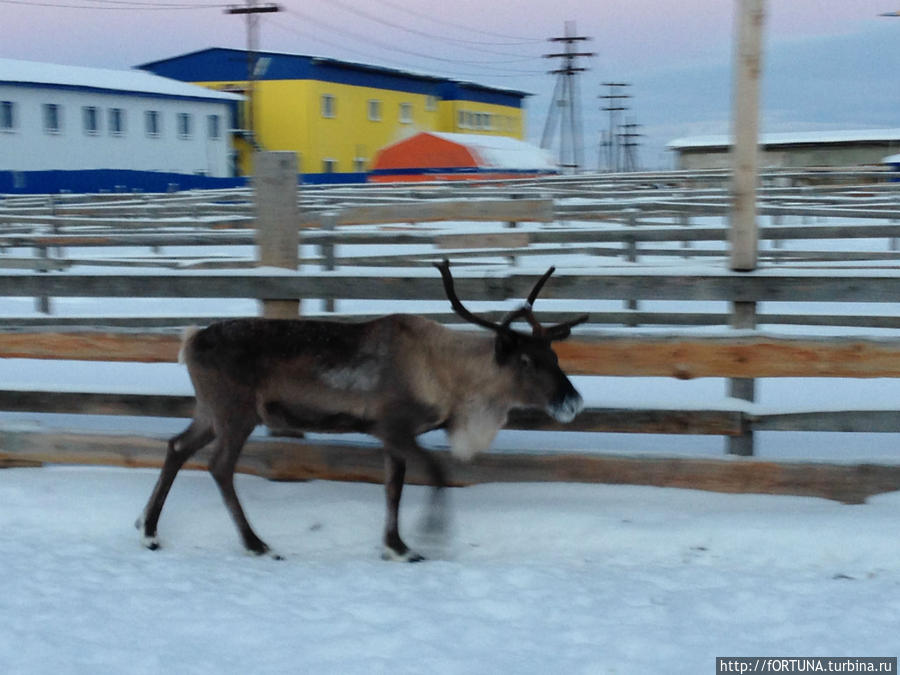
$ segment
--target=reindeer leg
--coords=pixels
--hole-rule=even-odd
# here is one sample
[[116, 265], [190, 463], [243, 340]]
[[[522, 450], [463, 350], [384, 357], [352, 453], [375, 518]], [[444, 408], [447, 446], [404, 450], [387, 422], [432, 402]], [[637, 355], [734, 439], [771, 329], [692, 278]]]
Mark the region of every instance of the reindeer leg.
[[[249, 552], [259, 555], [267, 554], [271, 550], [254, 532], [245, 515], [234, 487], [234, 473], [237, 461], [244, 444], [254, 425], [246, 424], [242, 427], [229, 427], [217, 436], [215, 450], [209, 465], [209, 470], [216, 482], [224, 501], [241, 536], [245, 547]], [[276, 558], [281, 560], [280, 556], [272, 554]]]
[[387, 509], [383, 545], [382, 559], [396, 561], [418, 562], [424, 560], [423, 556], [411, 550], [401, 539], [399, 533], [399, 506], [405, 478], [406, 461], [386, 453], [385, 458], [385, 484]]
[[142, 514], [135, 523], [136, 528], [142, 531], [142, 542], [149, 550], [157, 550], [160, 546], [157, 536], [157, 526], [162, 509], [175, 477], [187, 460], [214, 438], [212, 427], [204, 420], [195, 418], [185, 430], [178, 435], [170, 439], [164, 464], [155, 487]]
[[444, 489], [447, 483], [443, 468], [435, 456], [423, 449], [417, 442], [413, 434], [403, 431], [402, 427], [388, 427], [381, 435], [386, 453], [386, 483], [387, 511], [385, 537], [385, 553], [382, 557], [386, 559], [415, 562], [425, 559], [421, 555], [410, 550], [400, 539], [398, 529], [398, 510], [405, 473], [405, 467], [408, 459], [422, 462], [428, 473], [432, 487], [432, 496], [428, 512], [425, 518], [423, 528], [426, 534], [435, 539], [441, 539], [445, 534], [447, 521], [444, 497]]

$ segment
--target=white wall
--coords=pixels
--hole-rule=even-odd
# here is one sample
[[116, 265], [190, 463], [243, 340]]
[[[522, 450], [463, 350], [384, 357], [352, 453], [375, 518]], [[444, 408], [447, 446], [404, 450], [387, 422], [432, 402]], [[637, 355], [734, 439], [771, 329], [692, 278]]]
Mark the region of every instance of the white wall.
[[[217, 177], [230, 176], [230, 118], [228, 104], [213, 100], [191, 100], [130, 94], [126, 92], [107, 92], [21, 85], [0, 84], [0, 101], [15, 102], [15, 128], [11, 131], [0, 130], [0, 170], [95, 169], [125, 169], [204, 174]], [[60, 133], [49, 133], [44, 129], [43, 106], [46, 102], [60, 104], [62, 121]], [[109, 108], [125, 109], [125, 131], [120, 135], [111, 134], [109, 126]], [[83, 124], [84, 106], [95, 106], [99, 112], [99, 128], [96, 134], [86, 133]], [[158, 110], [162, 130], [158, 137], [149, 137], [145, 131], [145, 114], [146, 110]], [[192, 114], [192, 132], [189, 138], [179, 138], [176, 118], [179, 113]], [[207, 129], [207, 115], [220, 115], [219, 139], [209, 139]]]

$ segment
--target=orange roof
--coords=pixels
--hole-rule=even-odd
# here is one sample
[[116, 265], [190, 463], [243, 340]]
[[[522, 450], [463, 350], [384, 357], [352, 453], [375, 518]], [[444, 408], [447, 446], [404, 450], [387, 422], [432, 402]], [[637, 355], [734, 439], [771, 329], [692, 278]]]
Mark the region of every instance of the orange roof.
[[379, 151], [375, 158], [373, 170], [400, 169], [477, 168], [478, 161], [469, 148], [464, 145], [427, 132], [422, 132], [412, 137], [386, 147]]

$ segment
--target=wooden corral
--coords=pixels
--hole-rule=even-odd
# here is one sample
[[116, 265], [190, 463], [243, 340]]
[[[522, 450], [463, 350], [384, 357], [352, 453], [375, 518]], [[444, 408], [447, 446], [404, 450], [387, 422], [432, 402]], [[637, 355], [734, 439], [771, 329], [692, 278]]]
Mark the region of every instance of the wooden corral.
[[[797, 377], [900, 378], [900, 337], [884, 330], [900, 328], [900, 271], [896, 244], [878, 250], [797, 250], [797, 241], [876, 239], [895, 243], [900, 237], [900, 185], [883, 183], [793, 188], [777, 184], [815, 182], [807, 175], [782, 173], [766, 179], [758, 211], [769, 224], [761, 228], [763, 270], [739, 275], [724, 270], [726, 229], [702, 219], [724, 213], [728, 196], [720, 172], [689, 176], [678, 172], [600, 179], [561, 177], [530, 184], [381, 186], [302, 191], [296, 226], [304, 244], [318, 246], [319, 255], [297, 261], [303, 272], [270, 268], [248, 271], [252, 258], [203, 259], [203, 247], [249, 247], [257, 241], [255, 212], [247, 191], [153, 199], [108, 195], [96, 198], [10, 199], [0, 203], [0, 263], [16, 271], [0, 275], [0, 296], [34, 296], [51, 313], [53, 297], [249, 298], [270, 301], [369, 299], [445, 301], [441, 280], [429, 264], [446, 255], [452, 258], [459, 297], [500, 304], [526, 296], [538, 274], [518, 265], [529, 256], [594, 255], [598, 266], [574, 268], [562, 264], [540, 297], [572, 305], [600, 300], [622, 302], [622, 308], [592, 312], [591, 323], [557, 346], [563, 367], [571, 374], [626, 377], [723, 378]], [[769, 462], [747, 457], [720, 459], [625, 457], [549, 452], [488, 454], [470, 465], [451, 464], [455, 485], [498, 480], [620, 482], [744, 492], [810, 494], [852, 502], [900, 487], [899, 467]], [[850, 402], [836, 410], [770, 411], [736, 399], [718, 409], [589, 408], [565, 428], [539, 413], [513, 414], [510, 429], [708, 435], [751, 440], [754, 431], [835, 431], [900, 432], [900, 410], [859, 410]], [[65, 359], [159, 363], [175, 361], [184, 325], [209, 322], [213, 317], [59, 317], [11, 316], [0, 333], [0, 358]], [[328, 478], [381, 481], [382, 459], [375, 446], [253, 438], [242, 459], [242, 470], [281, 480]], [[164, 439], [0, 429], [0, 467], [52, 460], [157, 467], [165, 451]], [[188, 396], [12, 390], [0, 390], [0, 411], [188, 417], [193, 405]], [[715, 301], [751, 309], [750, 329], [734, 331], [735, 313], [716, 310], [682, 312], [653, 309], [643, 303], [656, 300]], [[143, 269], [68, 272], [73, 265], [123, 266], [136, 260], [68, 255], [69, 246], [83, 252], [108, 246], [149, 247], [155, 254], [134, 256]], [[868, 327], [881, 332], [841, 337], [772, 333], [779, 325]], [[853, 311], [782, 311], [779, 303], [843, 303]], [[644, 256], [695, 257], [687, 270], [640, 261]], [[469, 220], [486, 224], [462, 231], [440, 226], [444, 220]], [[178, 257], [164, 253], [169, 246], [198, 247], [199, 255]], [[878, 178], [833, 172], [820, 183]], [[342, 248], [378, 244], [379, 253], [350, 255]], [[547, 304], [546, 320], [558, 322], [573, 315]], [[432, 317], [445, 323], [459, 321], [447, 310]], [[629, 262], [603, 268], [599, 263], [612, 256]], [[155, 265], [193, 269], [157, 273]], [[872, 309], [877, 302], [894, 309], [886, 314]], [[632, 328], [637, 326], [666, 326], [662, 332]], [[692, 326], [719, 326], [702, 334]], [[341, 320], [367, 318], [326, 314]]]

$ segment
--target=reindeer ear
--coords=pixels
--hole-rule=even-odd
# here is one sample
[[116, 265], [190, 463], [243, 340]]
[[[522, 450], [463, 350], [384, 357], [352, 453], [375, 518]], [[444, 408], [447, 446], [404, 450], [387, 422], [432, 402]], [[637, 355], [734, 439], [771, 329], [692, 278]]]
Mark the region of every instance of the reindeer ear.
[[564, 324], [563, 326], [553, 327], [553, 329], [547, 331], [548, 335], [547, 336], [550, 341], [559, 341], [564, 340], [570, 336], [571, 332], [571, 328]]
[[558, 341], [563, 340], [570, 336], [572, 327], [588, 321], [588, 315], [581, 315], [575, 319], [549, 327], [544, 332], [544, 336], [551, 341]]

